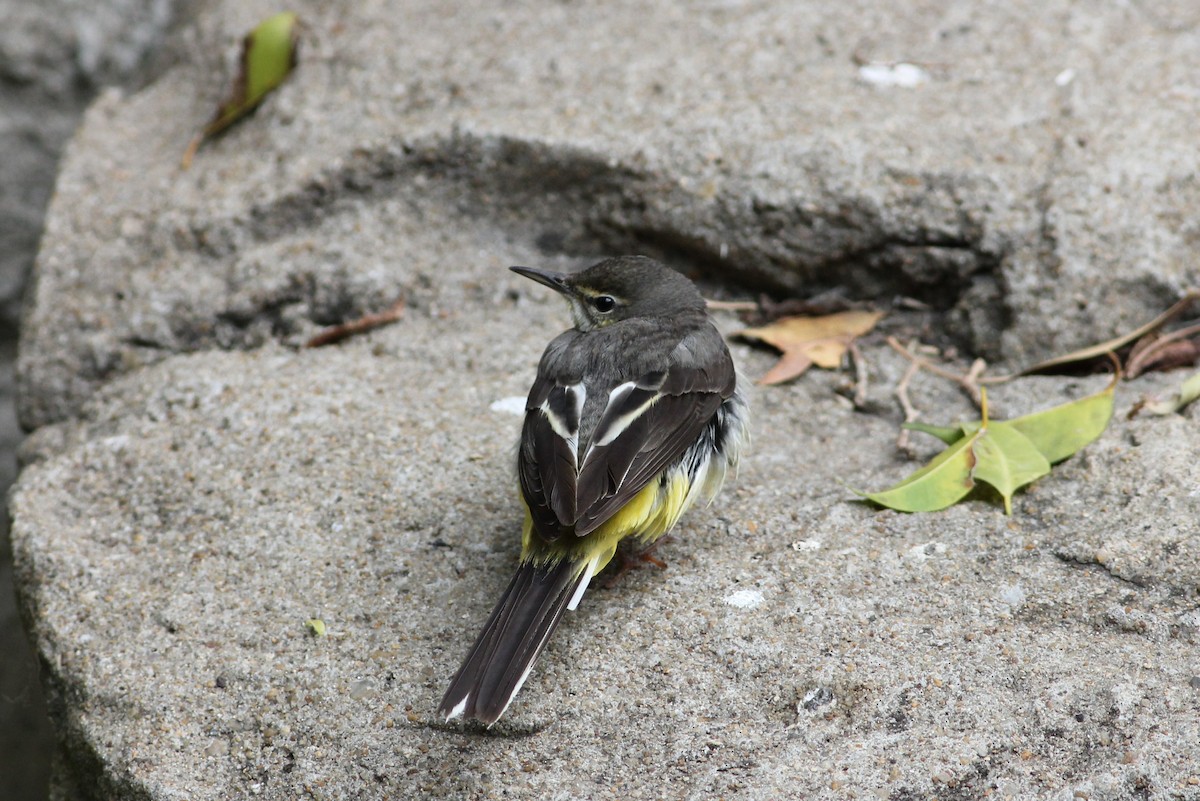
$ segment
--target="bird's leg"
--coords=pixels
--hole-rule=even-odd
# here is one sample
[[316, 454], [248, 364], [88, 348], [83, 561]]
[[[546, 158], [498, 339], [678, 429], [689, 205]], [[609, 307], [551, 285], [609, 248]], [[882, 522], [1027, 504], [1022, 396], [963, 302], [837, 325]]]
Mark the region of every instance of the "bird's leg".
[[605, 589], [613, 588], [623, 576], [632, 570], [640, 568], [643, 563], [649, 563], [660, 569], [666, 569], [668, 565], [665, 561], [653, 555], [657, 548], [666, 541], [674, 540], [671, 535], [664, 535], [642, 550], [633, 550], [626, 548], [623, 544], [619, 544], [616, 552], [617, 562], [616, 568], [604, 584]]

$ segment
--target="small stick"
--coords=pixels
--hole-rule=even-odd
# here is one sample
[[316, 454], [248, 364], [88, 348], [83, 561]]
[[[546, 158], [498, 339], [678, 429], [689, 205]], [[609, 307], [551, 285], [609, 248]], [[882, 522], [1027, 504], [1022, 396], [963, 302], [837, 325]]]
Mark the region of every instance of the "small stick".
[[405, 309], [405, 300], [402, 296], [390, 307], [382, 312], [365, 315], [357, 319], [329, 327], [314, 336], [305, 343], [304, 348], [314, 348], [336, 343], [351, 337], [397, 321], [403, 317]]
[[1002, 380], [1009, 380], [1007, 376], [999, 378], [987, 379], [980, 375], [987, 366], [985, 360], [977, 359], [966, 374], [959, 374], [936, 365], [912, 353], [902, 345], [892, 335], [886, 339], [888, 345], [922, 369], [926, 369], [934, 374], [957, 383], [978, 407], [981, 401], [979, 390], [979, 384], [998, 383]]
[[196, 134], [190, 141], [181, 159], [181, 168], [186, 171], [190, 168], [197, 152], [204, 139], [204, 135], [202, 132]]
[[961, 376], [957, 374], [933, 364], [914, 354], [906, 348], [893, 336], [887, 336], [886, 341], [889, 346], [918, 366], [942, 377], [957, 383], [961, 380]]
[[848, 350], [855, 368], [855, 391], [852, 399], [855, 409], [861, 409], [866, 405], [868, 390], [868, 366], [864, 357], [856, 342], [852, 341], [848, 344]]
[[960, 384], [970, 396], [977, 407], [981, 407], [983, 403], [981, 396], [981, 391], [978, 382], [979, 377], [986, 368], [986, 363], [982, 358], [977, 358], [972, 364], [970, 368], [960, 381]]
[[[908, 391], [911, 381], [920, 370], [920, 366], [916, 361], [912, 361], [896, 387], [895, 393], [905, 415], [905, 422], [909, 423], [918, 419], [921, 412], [913, 406], [908, 395]], [[897, 448], [913, 459], [916, 455], [909, 443], [910, 429], [902, 428], [896, 442]]]

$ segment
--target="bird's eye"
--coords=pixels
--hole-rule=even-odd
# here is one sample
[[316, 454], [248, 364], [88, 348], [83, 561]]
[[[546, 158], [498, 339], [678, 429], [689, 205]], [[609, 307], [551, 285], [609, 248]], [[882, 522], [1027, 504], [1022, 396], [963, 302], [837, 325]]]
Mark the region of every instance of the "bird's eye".
[[605, 295], [601, 295], [593, 298], [592, 303], [595, 309], [601, 313], [607, 313], [612, 311], [616, 307], [616, 302], [613, 297]]

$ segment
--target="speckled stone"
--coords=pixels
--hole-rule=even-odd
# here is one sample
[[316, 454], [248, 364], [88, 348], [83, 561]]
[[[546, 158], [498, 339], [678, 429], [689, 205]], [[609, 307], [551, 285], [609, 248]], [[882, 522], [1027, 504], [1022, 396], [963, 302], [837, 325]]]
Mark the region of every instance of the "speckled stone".
[[[520, 263], [567, 268], [614, 249], [656, 252], [726, 296], [765, 286], [806, 293], [843, 284], [869, 298], [908, 293], [939, 308], [957, 340], [1020, 359], [1129, 327], [1197, 278], [1185, 209], [1195, 207], [1193, 122], [1197, 24], [1192, 6], [1085, 8], [1067, 4], [946, 11], [943, 4], [566, 4], [526, 1], [504, 4], [301, 3], [312, 33], [297, 75], [247, 122], [204, 148], [186, 173], [177, 158], [221, 92], [209, 85], [231, 43], [269, 8], [222, 2], [181, 35], [180, 65], [139, 93], [101, 98], [71, 148], [51, 211], [21, 359], [22, 415], [34, 432], [12, 501], [17, 582], [43, 662], [70, 775], [95, 798], [663, 798], [1187, 797], [1200, 755], [1196, 677], [1200, 440], [1196, 414], [1124, 418], [1141, 391], [1167, 392], [1178, 375], [1120, 386], [1116, 421], [1104, 437], [1016, 498], [1011, 519], [986, 495], [936, 515], [904, 515], [866, 507], [846, 487], [882, 488], [913, 468], [893, 447], [901, 415], [890, 393], [907, 364], [877, 339], [863, 343], [872, 378], [866, 413], [836, 394], [846, 377], [824, 373], [754, 395], [754, 445], [734, 484], [710, 509], [693, 511], [661, 554], [671, 565], [592, 592], [562, 626], [506, 718], [489, 732], [434, 720], [441, 691], [515, 564], [520, 513], [510, 469], [518, 421], [504, 400], [525, 393], [542, 347], [567, 321], [559, 301], [502, 268]], [[1099, 379], [1027, 379], [992, 393], [997, 416], [1020, 414], [1100, 389]], [[403, 321], [335, 348], [298, 349], [319, 326], [387, 305], [408, 298]], [[911, 394], [935, 423], [971, 414], [953, 386], [923, 375]], [[912, 63], [928, 76], [912, 88], [879, 85], [861, 62]], [[772, 357], [737, 343], [733, 354], [749, 376], [762, 373]]]

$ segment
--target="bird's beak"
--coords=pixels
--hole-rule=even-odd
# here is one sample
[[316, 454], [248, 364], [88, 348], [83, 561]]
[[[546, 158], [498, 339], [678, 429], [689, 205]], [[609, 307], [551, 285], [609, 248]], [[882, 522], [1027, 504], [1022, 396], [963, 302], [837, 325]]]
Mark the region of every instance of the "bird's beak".
[[561, 273], [520, 266], [511, 266], [511, 271], [545, 285], [566, 296], [575, 294], [566, 281], [567, 276]]

